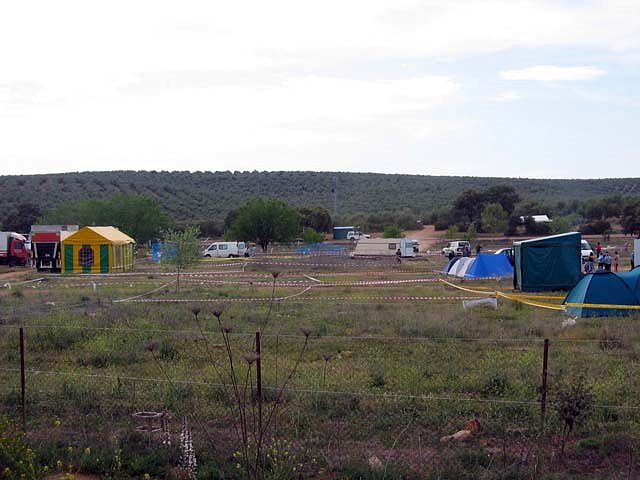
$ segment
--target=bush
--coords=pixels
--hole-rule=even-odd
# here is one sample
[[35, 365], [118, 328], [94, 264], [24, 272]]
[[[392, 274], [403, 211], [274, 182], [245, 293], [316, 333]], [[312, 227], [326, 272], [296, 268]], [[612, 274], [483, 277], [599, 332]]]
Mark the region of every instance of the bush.
[[304, 243], [308, 244], [319, 243], [323, 242], [325, 239], [325, 235], [321, 233], [317, 232], [312, 228], [306, 226], [303, 230], [303, 239]]
[[388, 225], [384, 227], [384, 231], [383, 236], [385, 238], [401, 238], [402, 236], [402, 232], [400, 228], [398, 226], [394, 225]]

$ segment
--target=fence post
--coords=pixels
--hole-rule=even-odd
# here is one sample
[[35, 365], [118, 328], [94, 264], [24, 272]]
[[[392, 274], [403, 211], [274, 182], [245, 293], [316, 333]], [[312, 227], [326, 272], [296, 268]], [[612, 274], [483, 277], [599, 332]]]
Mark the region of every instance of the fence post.
[[542, 472], [544, 464], [544, 437], [545, 425], [546, 407], [547, 385], [548, 359], [549, 340], [544, 338], [543, 359], [543, 365], [541, 387], [540, 414], [540, 428], [538, 452], [536, 475], [537, 478]]
[[259, 431], [260, 435], [262, 435], [262, 399], [261, 358], [261, 338], [260, 331], [256, 331], [255, 337], [256, 343], [256, 383], [257, 391], [258, 409]]
[[25, 362], [24, 339], [24, 327], [20, 325], [19, 332], [19, 340], [20, 362], [20, 372], [21, 394], [21, 415], [23, 432], [27, 433], [26, 432], [26, 394], [25, 371]]

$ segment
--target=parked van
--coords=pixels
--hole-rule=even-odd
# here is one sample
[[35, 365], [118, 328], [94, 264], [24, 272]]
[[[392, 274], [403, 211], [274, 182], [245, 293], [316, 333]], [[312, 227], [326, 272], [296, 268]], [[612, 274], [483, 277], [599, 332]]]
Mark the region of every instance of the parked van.
[[204, 257], [225, 257], [227, 258], [244, 256], [247, 251], [245, 242], [214, 242], [205, 249], [203, 253]]

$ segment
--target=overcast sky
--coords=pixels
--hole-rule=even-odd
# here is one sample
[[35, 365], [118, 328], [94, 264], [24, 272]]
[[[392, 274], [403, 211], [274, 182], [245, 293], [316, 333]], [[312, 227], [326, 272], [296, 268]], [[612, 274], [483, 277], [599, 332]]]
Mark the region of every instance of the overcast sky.
[[471, 0], [255, 1], [141, 1], [3, 2], [0, 8], [0, 175], [93, 170], [301, 170], [571, 178], [640, 177], [640, 0], [491, 1]]

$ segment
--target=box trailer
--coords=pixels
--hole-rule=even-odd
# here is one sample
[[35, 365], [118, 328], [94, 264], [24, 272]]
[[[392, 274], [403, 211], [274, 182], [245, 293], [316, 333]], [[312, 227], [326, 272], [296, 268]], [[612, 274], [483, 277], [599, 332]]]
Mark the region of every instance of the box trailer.
[[374, 239], [362, 239], [357, 242], [355, 249], [352, 255], [355, 256], [370, 256], [374, 257], [389, 256], [395, 256], [398, 249], [400, 249], [400, 253], [402, 257], [415, 257], [416, 255], [414, 248], [413, 240], [405, 238], [376, 238]]
[[61, 272], [61, 242], [68, 236], [78, 230], [78, 225], [32, 225], [31, 230], [31, 245], [33, 258], [33, 262], [38, 271]]

